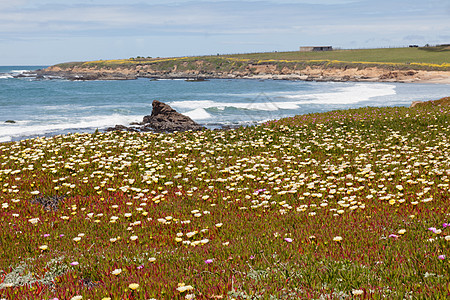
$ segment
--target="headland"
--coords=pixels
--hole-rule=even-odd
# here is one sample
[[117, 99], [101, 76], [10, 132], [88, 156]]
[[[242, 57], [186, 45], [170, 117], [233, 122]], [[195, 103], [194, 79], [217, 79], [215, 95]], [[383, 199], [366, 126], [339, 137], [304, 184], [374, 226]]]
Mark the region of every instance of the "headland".
[[280, 52], [206, 56], [161, 58], [141, 57], [125, 59], [62, 63], [37, 71], [40, 76], [54, 76], [72, 80], [127, 80], [140, 78], [163, 79], [175, 79], [179, 78], [194, 79], [260, 79], [322, 81], [400, 82], [421, 82], [450, 84], [450, 63], [449, 59], [450, 47], [427, 47], [420, 48], [367, 49], [361, 50], [340, 50], [321, 52]]

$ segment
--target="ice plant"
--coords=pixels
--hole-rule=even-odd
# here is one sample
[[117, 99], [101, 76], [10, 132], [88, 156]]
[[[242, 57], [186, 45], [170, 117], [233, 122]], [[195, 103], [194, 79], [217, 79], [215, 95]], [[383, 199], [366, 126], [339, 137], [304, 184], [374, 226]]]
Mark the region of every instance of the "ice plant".
[[[0, 195], [3, 202], [0, 217], [5, 227], [1, 234], [0, 287], [2, 297], [9, 299], [68, 299], [79, 294], [85, 299], [140, 297], [147, 299], [161, 295], [169, 299], [192, 297], [221, 299], [228, 297], [243, 298], [293, 295], [300, 299], [337, 297], [343, 294], [354, 296], [393, 298], [411, 294], [418, 298], [446, 298], [448, 291], [445, 278], [450, 237], [448, 231], [450, 164], [449, 158], [450, 110], [443, 105], [424, 109], [396, 108], [365, 108], [299, 116], [268, 122], [262, 125], [229, 130], [169, 133], [101, 132], [94, 134], [69, 134], [0, 144]], [[135, 290], [128, 286], [134, 282], [140, 286]], [[191, 285], [177, 284], [180, 280], [187, 280]], [[326, 279], [327, 286], [316, 285]], [[38, 247], [47, 244], [46, 251]]]
[[338, 242], [340, 242], [344, 239], [340, 236], [335, 236], [333, 239], [333, 241]]
[[182, 285], [178, 284], [180, 285], [175, 289], [180, 292], [181, 292], [181, 293], [186, 291], [190, 291], [194, 289], [191, 285], [187, 285], [181, 284]]
[[116, 275], [116, 276], [120, 274], [121, 272], [122, 274], [122, 269], [116, 269], [112, 271], [111, 274]]

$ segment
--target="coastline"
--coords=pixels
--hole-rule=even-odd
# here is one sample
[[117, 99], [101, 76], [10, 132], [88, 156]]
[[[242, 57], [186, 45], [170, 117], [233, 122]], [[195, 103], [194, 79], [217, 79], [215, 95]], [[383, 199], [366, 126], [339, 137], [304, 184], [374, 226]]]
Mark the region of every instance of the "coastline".
[[[8, 99], [16, 99], [13, 93], [8, 94], [7, 87], [20, 90], [32, 85], [44, 87], [43, 92], [33, 93], [33, 97], [44, 99], [49, 103], [43, 108], [36, 106], [31, 110], [36, 117], [21, 118], [12, 110], [5, 110], [4, 119], [19, 121], [14, 125], [6, 124], [0, 127], [0, 140], [2, 135], [6, 137], [3, 141], [22, 139], [36, 136], [64, 134], [68, 132], [82, 132], [100, 130], [120, 124], [125, 126], [138, 121], [147, 101], [157, 99], [165, 102], [174, 103], [180, 102], [179, 111], [197, 120], [205, 126], [213, 129], [234, 126], [248, 120], [256, 121], [278, 119], [283, 117], [328, 110], [327, 106], [337, 109], [361, 105], [378, 106], [370, 100], [375, 97], [388, 96], [382, 100], [382, 105], [409, 106], [414, 101], [424, 101], [428, 99], [438, 99], [448, 94], [448, 85], [430, 81], [430, 84], [410, 83], [397, 83], [391, 79], [387, 82], [370, 82], [370, 78], [359, 78], [358, 82], [327, 82], [339, 78], [333, 78], [329, 68], [322, 68], [328, 70], [316, 82], [302, 72], [295, 74], [269, 74], [263, 71], [248, 75], [231, 72], [219, 76], [213, 73], [181, 72], [158, 73], [153, 77], [168, 79], [180, 78], [180, 80], [164, 80], [153, 82], [148, 78], [156, 72], [140, 72], [138, 80], [117, 81], [111, 80], [74, 81], [70, 80], [53, 80], [40, 79], [33, 76], [16, 80], [12, 79], [4, 80], [5, 93], [1, 93]], [[203, 83], [186, 83], [184, 78], [203, 78], [208, 76], [227, 79], [216, 79]], [[45, 121], [47, 115], [58, 120], [64, 117], [67, 121]], [[87, 93], [80, 86], [96, 90], [95, 94]], [[22, 106], [29, 109], [28, 102], [17, 99]], [[55, 94], [53, 88], [56, 84], [60, 87], [61, 92]], [[273, 100], [277, 101], [275, 107], [264, 105]], [[349, 74], [355, 70], [342, 70], [341, 76]], [[98, 103], [99, 106], [84, 105], [86, 97], [90, 104]], [[62, 104], [64, 109], [60, 112], [54, 108]], [[191, 95], [185, 95], [186, 90], [196, 92]], [[252, 108], [246, 113], [246, 103]], [[171, 92], [173, 86], [181, 87]], [[213, 95], [208, 94], [211, 89], [215, 91]], [[222, 105], [229, 108], [216, 109]], [[359, 70], [359, 75], [368, 70]], [[429, 76], [429, 71], [421, 73]], [[82, 106], [72, 106], [75, 102]], [[67, 94], [74, 95], [66, 99]], [[403, 97], [389, 96], [397, 94]], [[97, 74], [94, 69], [90, 74]], [[88, 113], [79, 114], [81, 110]], [[432, 72], [438, 75], [442, 72]], [[422, 77], [426, 79], [434, 76]]]
[[242, 69], [232, 69], [226, 72], [222, 70], [213, 71], [202, 67], [200, 64], [198, 68], [179, 71], [176, 64], [170, 71], [151, 67], [151, 65], [118, 67], [83, 67], [78, 66], [63, 68], [58, 65], [35, 71], [36, 75], [46, 78], [61, 78], [69, 80], [133, 80], [138, 78], [159, 79], [244, 79], [271, 80], [286, 80], [328, 82], [388, 82], [411, 83], [427, 83], [450, 84], [450, 71], [420, 70], [393, 70], [388, 68], [376, 67], [359, 68], [315, 66], [308, 66], [302, 69], [288, 68], [279, 69], [276, 64], [265, 64], [261, 65], [250, 65]]

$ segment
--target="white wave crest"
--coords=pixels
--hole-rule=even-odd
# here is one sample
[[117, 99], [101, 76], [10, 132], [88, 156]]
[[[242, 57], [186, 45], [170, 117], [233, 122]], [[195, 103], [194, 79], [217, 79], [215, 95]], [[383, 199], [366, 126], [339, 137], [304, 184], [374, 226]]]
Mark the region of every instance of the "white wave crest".
[[31, 70], [11, 70], [11, 73], [16, 74], [22, 74], [26, 72], [28, 72]]
[[189, 117], [194, 120], [204, 120], [212, 118], [212, 117], [205, 109], [201, 108], [198, 108], [191, 111], [189, 111], [183, 114]]
[[192, 101], [182, 101], [172, 102], [168, 104], [177, 109], [185, 110], [194, 108], [197, 109], [203, 109], [214, 108], [220, 110], [222, 110], [228, 107], [233, 108], [253, 110], [270, 111], [274, 111], [282, 109], [298, 109], [299, 107], [297, 102], [287, 102], [271, 101], [268, 99], [267, 101], [249, 102], [217, 102], [208, 100]]
[[12, 140], [11, 136], [0, 136], [0, 143], [8, 142]]
[[24, 122], [26, 125], [17, 124], [7, 125], [0, 124], [0, 142], [7, 139], [11, 140], [12, 137], [29, 136], [36, 136], [54, 132], [71, 130], [88, 129], [97, 128], [102, 129], [120, 124], [127, 125], [132, 122], [141, 121], [142, 116], [126, 116], [115, 114], [112, 115], [92, 116], [75, 119], [67, 121], [63, 120], [50, 122], [47, 124], [38, 123], [30, 121], [28, 122]]
[[320, 93], [297, 95], [285, 95], [284, 97], [291, 99], [296, 99], [300, 100], [298, 104], [306, 103], [311, 104], [352, 104], [370, 100], [370, 98], [394, 95], [396, 94], [395, 85], [381, 84], [369, 84], [359, 83], [351, 86], [341, 87], [335, 91], [326, 93]]
[[[254, 94], [256, 97], [254, 101], [226, 102], [220, 102], [209, 100], [181, 101], [174, 101], [168, 104], [179, 110], [205, 109], [212, 108], [219, 110], [223, 110], [226, 108], [232, 108], [264, 111], [291, 110], [299, 109], [302, 104], [353, 104], [366, 101], [376, 97], [390, 96], [396, 94], [396, 86], [391, 84], [356, 83], [351, 83], [341, 87], [331, 85], [333, 92], [305, 94], [298, 92], [281, 92], [271, 93], [270, 96], [264, 95], [267, 98], [259, 97], [260, 94]], [[281, 101], [285, 99], [289, 101]]]

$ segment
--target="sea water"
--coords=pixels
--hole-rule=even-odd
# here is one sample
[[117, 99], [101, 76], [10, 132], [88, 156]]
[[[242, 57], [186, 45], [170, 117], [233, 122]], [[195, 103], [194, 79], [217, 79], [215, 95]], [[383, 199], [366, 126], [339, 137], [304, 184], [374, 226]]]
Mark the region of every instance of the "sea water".
[[[32, 137], [78, 132], [91, 132], [120, 124], [127, 125], [132, 122], [141, 122], [144, 116], [151, 114], [153, 100], [164, 102], [208, 128], [219, 128], [225, 125], [251, 125], [270, 120], [302, 114], [368, 106], [408, 106], [414, 101], [419, 100], [424, 101], [449, 96], [450, 85], [432, 84], [345, 82], [315, 82], [272, 80], [237, 80], [219, 79], [206, 81], [190, 82], [183, 80], [155, 80], [143, 79], [120, 81], [72, 81], [60, 79], [37, 78], [33, 76], [16, 78], [14, 76], [43, 67], [19, 66], [15, 67], [0, 67], [0, 142], [19, 140]], [[9, 119], [15, 123], [6, 123]]]

